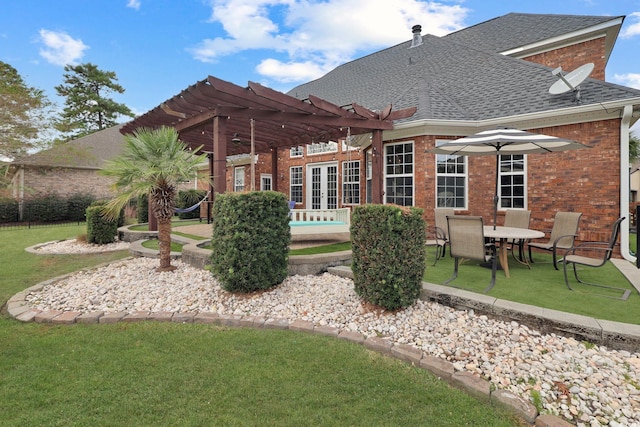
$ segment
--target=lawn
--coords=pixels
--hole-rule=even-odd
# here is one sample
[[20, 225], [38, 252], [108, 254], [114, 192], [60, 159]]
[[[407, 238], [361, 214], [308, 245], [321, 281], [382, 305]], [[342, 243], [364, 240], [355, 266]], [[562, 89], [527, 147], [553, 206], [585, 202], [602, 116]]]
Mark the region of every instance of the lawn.
[[[597, 318], [635, 324], [640, 324], [640, 295], [634, 290], [626, 302], [602, 296], [619, 294], [602, 289], [577, 283], [570, 268], [568, 272], [573, 292], [566, 287], [561, 264], [558, 271], [554, 269], [551, 260], [551, 255], [534, 253], [533, 257], [535, 261], [529, 269], [509, 256], [510, 279], [506, 278], [503, 271], [497, 271], [495, 287], [487, 294], [493, 297], [526, 304], [589, 316]], [[491, 269], [481, 266], [477, 262], [468, 260], [460, 265], [458, 278], [449, 284], [481, 294], [489, 284], [491, 275]], [[579, 271], [581, 279], [591, 282], [629, 289], [634, 289], [628, 281], [612, 263], [608, 262], [604, 267], [593, 269], [585, 268]], [[434, 248], [428, 248], [427, 253], [428, 260], [423, 279], [426, 282], [441, 284], [453, 275], [454, 262], [448, 253], [433, 266]]]
[[[8, 317], [5, 310], [0, 318], [0, 364], [2, 371], [0, 393], [0, 425], [93, 426], [219, 425], [238, 426], [261, 425], [286, 426], [310, 425], [351, 426], [399, 425], [478, 426], [512, 426], [520, 423], [496, 408], [482, 403], [438, 380], [428, 372], [380, 355], [359, 345], [332, 338], [289, 331], [242, 329], [207, 325], [152, 322], [62, 326], [18, 322]], [[127, 251], [101, 255], [68, 255], [44, 256], [25, 253], [24, 247], [52, 240], [74, 237], [85, 232], [82, 226], [24, 230], [0, 230], [0, 305], [20, 290], [51, 277], [128, 256]]]

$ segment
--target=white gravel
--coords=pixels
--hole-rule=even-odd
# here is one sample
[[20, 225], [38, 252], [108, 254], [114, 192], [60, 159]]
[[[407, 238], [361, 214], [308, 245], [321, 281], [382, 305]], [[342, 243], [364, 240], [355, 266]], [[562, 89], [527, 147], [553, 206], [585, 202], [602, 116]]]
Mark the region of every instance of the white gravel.
[[125, 250], [129, 248], [130, 243], [116, 240], [116, 242], [102, 245], [83, 242], [79, 242], [75, 239], [68, 239], [57, 241], [49, 242], [34, 246], [32, 249], [35, 253], [48, 254], [72, 254], [95, 253], [107, 252], [112, 251]]
[[456, 370], [474, 372], [489, 380], [499, 389], [506, 389], [530, 400], [533, 394], [540, 393], [545, 413], [562, 416], [581, 426], [640, 426], [640, 354], [583, 344], [573, 339], [554, 335], [544, 335], [516, 322], [503, 322], [469, 311], [459, 311], [441, 305], [420, 300], [407, 309], [394, 313], [372, 311], [364, 307], [355, 293], [352, 280], [331, 275], [290, 277], [274, 289], [253, 295], [237, 296], [224, 291], [208, 271], [196, 269], [179, 261], [173, 261], [177, 271], [157, 273], [158, 259], [136, 258], [78, 273], [29, 295], [26, 300], [32, 307], [44, 310], [124, 312], [147, 311], [212, 312], [310, 321], [317, 325], [325, 325], [370, 336], [386, 336], [396, 343], [409, 344], [422, 349], [428, 355], [437, 356], [452, 362]]

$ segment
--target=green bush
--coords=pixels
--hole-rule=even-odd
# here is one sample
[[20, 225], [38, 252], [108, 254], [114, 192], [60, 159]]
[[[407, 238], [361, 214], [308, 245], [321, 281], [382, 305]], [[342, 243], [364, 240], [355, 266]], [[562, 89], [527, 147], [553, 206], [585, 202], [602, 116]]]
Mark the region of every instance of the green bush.
[[213, 229], [211, 267], [212, 274], [218, 279], [225, 290], [232, 292], [250, 292], [270, 288], [281, 283], [288, 276], [288, 248], [291, 238], [288, 214], [289, 210], [287, 200], [284, 194], [271, 191], [260, 191], [245, 193], [229, 193], [217, 195], [213, 208]]
[[137, 201], [137, 219], [138, 223], [149, 223], [148, 212], [148, 196], [144, 195], [139, 197]]
[[[207, 193], [207, 192], [203, 190], [198, 190], [193, 189], [189, 190], [182, 190], [178, 192], [177, 207], [183, 209], [189, 208], [193, 206], [202, 200]], [[191, 211], [187, 212], [179, 212], [177, 216], [181, 219], [196, 219], [200, 218], [200, 206]]]
[[6, 223], [15, 222], [19, 221], [19, 204], [17, 200], [9, 198], [0, 197], [0, 223]]
[[67, 200], [67, 208], [68, 220], [72, 221], [81, 222], [85, 221], [86, 208], [92, 204], [95, 200], [94, 196], [90, 194], [79, 194], [81, 193], [70, 196]]
[[109, 221], [102, 215], [104, 202], [95, 202], [86, 209], [87, 231], [87, 243], [104, 244], [113, 243], [116, 238], [118, 225], [118, 221]]
[[390, 205], [368, 205], [355, 208], [352, 216], [351, 235], [352, 241], [354, 285], [356, 293], [366, 301], [389, 310], [394, 310], [412, 305], [419, 296], [425, 263], [425, 224], [422, 216], [422, 210], [417, 208], [406, 208]]
[[42, 196], [35, 199], [25, 200], [23, 204], [23, 221], [34, 222], [56, 222], [68, 220], [68, 205], [67, 200], [54, 193], [53, 193]]

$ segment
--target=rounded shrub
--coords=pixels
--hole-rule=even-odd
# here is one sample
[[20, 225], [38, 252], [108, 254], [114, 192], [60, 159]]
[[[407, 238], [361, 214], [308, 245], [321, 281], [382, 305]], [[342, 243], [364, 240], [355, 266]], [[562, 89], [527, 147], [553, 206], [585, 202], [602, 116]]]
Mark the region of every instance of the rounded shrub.
[[251, 292], [270, 288], [281, 283], [288, 276], [288, 249], [291, 239], [288, 215], [289, 211], [287, 199], [284, 194], [271, 191], [256, 191], [258, 192], [217, 194], [213, 208], [213, 226], [211, 268], [212, 274], [218, 279], [225, 290], [232, 292]]
[[104, 244], [113, 243], [116, 239], [118, 227], [124, 224], [124, 211], [121, 211], [117, 220], [108, 220], [103, 215], [103, 208], [107, 201], [95, 201], [86, 210], [87, 232], [87, 243]]
[[425, 265], [425, 223], [422, 217], [422, 209], [401, 207], [393, 205], [366, 205], [355, 208], [352, 215], [351, 232], [353, 258], [352, 263], [355, 292], [366, 301], [389, 310], [394, 310], [412, 305], [419, 297]]

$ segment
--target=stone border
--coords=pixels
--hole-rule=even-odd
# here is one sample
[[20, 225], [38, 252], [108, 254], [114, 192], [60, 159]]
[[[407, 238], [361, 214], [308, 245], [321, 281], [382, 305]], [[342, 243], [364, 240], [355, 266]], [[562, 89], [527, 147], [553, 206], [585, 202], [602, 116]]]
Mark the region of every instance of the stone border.
[[[640, 348], [640, 325], [636, 325], [593, 318], [504, 300], [455, 288], [430, 283], [422, 282], [422, 289], [420, 293], [420, 299], [434, 302], [460, 310], [474, 310], [506, 321], [516, 321], [546, 334], [554, 333], [563, 336], [572, 337], [580, 341], [586, 341], [613, 349], [635, 352]], [[353, 279], [353, 273], [349, 267], [334, 267], [328, 269], [329, 273]]]
[[212, 324], [224, 326], [287, 330], [322, 335], [341, 339], [358, 344], [389, 357], [393, 357], [430, 372], [440, 379], [482, 401], [502, 406], [516, 416], [531, 424], [542, 426], [571, 426], [571, 424], [558, 417], [549, 415], [539, 415], [534, 405], [517, 395], [505, 390], [493, 390], [489, 381], [483, 379], [469, 372], [461, 371], [455, 372], [453, 363], [437, 357], [427, 355], [419, 349], [405, 344], [395, 344], [385, 337], [366, 337], [360, 333], [340, 330], [334, 327], [315, 325], [311, 322], [299, 320], [291, 321], [281, 318], [266, 318], [257, 316], [223, 315], [207, 312], [200, 313], [178, 312], [152, 312], [142, 311], [130, 313], [122, 312], [101, 312], [83, 313], [75, 311], [41, 310], [32, 309], [25, 300], [28, 293], [38, 291], [48, 284], [61, 278], [57, 278], [28, 288], [12, 297], [7, 304], [9, 315], [19, 321], [58, 325], [85, 324], [111, 324], [121, 322], [137, 322], [146, 321]]

